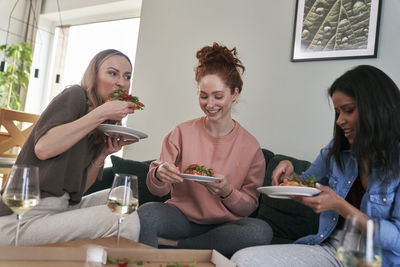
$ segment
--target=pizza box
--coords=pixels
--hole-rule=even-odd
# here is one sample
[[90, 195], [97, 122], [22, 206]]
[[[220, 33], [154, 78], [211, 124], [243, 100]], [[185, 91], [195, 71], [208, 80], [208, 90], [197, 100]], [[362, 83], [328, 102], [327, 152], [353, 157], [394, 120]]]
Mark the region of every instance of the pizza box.
[[83, 262], [106, 263], [107, 255], [106, 250], [102, 247], [97, 246], [79, 247], [74, 248], [56, 247], [19, 247], [5, 246], [0, 248], [0, 262], [7, 261], [27, 261], [31, 262], [40, 261], [70, 261]]
[[[130, 260], [142, 261], [142, 267], [165, 267], [169, 264], [173, 266], [177, 263], [187, 266], [193, 263], [195, 267], [207, 267], [211, 266], [222, 267], [236, 267], [234, 263], [215, 250], [195, 250], [173, 249], [158, 249], [136, 248], [107, 248], [96, 246], [89, 246], [87, 247], [0, 247], [0, 267], [6, 267], [23, 266], [30, 267], [63, 266], [75, 267], [98, 266], [118, 266], [115, 264], [106, 263], [106, 258], [109, 256], [115, 259], [120, 258], [126, 258]], [[131, 262], [127, 267], [139, 266]]]
[[[157, 249], [156, 251], [151, 249], [136, 249], [126, 248], [122, 249], [112, 248], [107, 248], [107, 255], [113, 258], [125, 258], [136, 261], [141, 259], [144, 267], [164, 267], [168, 264], [173, 264], [178, 263], [187, 266], [193, 263], [195, 267], [235, 267], [236, 265], [221, 254], [215, 250], [200, 250], [178, 249]], [[128, 266], [137, 266], [132, 264]]]

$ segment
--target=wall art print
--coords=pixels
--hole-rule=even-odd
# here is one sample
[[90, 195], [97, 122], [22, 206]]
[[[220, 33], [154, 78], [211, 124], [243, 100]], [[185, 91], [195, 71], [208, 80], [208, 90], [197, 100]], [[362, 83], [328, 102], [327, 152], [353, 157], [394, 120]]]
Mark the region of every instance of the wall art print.
[[379, 26], [381, 0], [297, 0], [296, 7], [295, 21], [293, 39], [292, 62], [301, 61], [354, 58], [365, 57], [377, 57], [377, 45]]

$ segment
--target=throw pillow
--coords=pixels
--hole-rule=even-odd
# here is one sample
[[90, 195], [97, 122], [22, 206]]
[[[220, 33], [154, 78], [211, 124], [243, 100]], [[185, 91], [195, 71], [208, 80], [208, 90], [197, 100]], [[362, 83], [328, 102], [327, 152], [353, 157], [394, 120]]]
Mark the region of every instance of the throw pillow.
[[114, 177], [114, 173], [111, 167], [108, 167], [103, 169], [102, 179], [100, 180], [96, 180], [92, 186], [83, 194], [86, 195], [105, 189], [111, 188]]
[[[269, 162], [274, 156], [274, 154], [273, 152], [266, 149], [262, 148], [262, 152], [264, 156], [266, 164], [267, 167]], [[257, 215], [259, 211], [261, 200], [261, 196], [260, 194], [259, 200], [259, 204], [255, 210], [248, 216], [250, 217], [257, 217]]]

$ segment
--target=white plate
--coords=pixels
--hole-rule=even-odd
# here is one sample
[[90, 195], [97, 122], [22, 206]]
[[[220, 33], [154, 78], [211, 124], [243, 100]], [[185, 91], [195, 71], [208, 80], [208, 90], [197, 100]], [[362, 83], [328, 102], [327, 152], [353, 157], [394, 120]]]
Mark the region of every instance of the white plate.
[[272, 198], [290, 199], [289, 198], [289, 196], [293, 195], [302, 196], [313, 196], [319, 194], [321, 191], [318, 189], [312, 187], [298, 186], [263, 186], [265, 187], [261, 187], [257, 188], [258, 191], [267, 195]]
[[116, 136], [123, 137], [125, 141], [136, 140], [146, 138], [148, 137], [148, 135], [142, 132], [126, 127], [118, 125], [106, 124], [101, 124], [96, 128], [98, 129], [108, 136]]
[[204, 176], [181, 173], [180, 176], [184, 178], [185, 179], [194, 181], [205, 182], [214, 182], [222, 180], [222, 178], [218, 177]]

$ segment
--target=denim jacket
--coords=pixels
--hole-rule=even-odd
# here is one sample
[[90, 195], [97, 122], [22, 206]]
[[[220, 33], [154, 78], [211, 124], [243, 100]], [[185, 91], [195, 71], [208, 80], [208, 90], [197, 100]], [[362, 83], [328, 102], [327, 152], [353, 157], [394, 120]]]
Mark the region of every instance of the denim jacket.
[[[368, 186], [361, 203], [360, 210], [370, 217], [379, 219], [380, 225], [380, 240], [382, 251], [383, 261], [382, 266], [400, 266], [400, 176], [394, 177], [392, 173], [388, 173], [380, 176], [376, 173], [380, 166], [374, 166], [368, 181]], [[340, 197], [345, 198], [358, 175], [358, 164], [353, 152], [349, 150], [341, 152], [341, 157], [344, 167], [342, 172], [333, 157], [327, 159], [329, 151], [332, 141], [328, 145], [321, 150], [319, 156], [301, 176], [303, 178], [308, 177], [314, 174], [317, 178], [317, 181], [322, 184], [329, 185]], [[325, 211], [320, 214], [318, 234], [302, 237], [294, 243], [311, 244], [319, 244], [325, 240], [334, 230], [338, 220], [339, 216], [335, 211]]]

